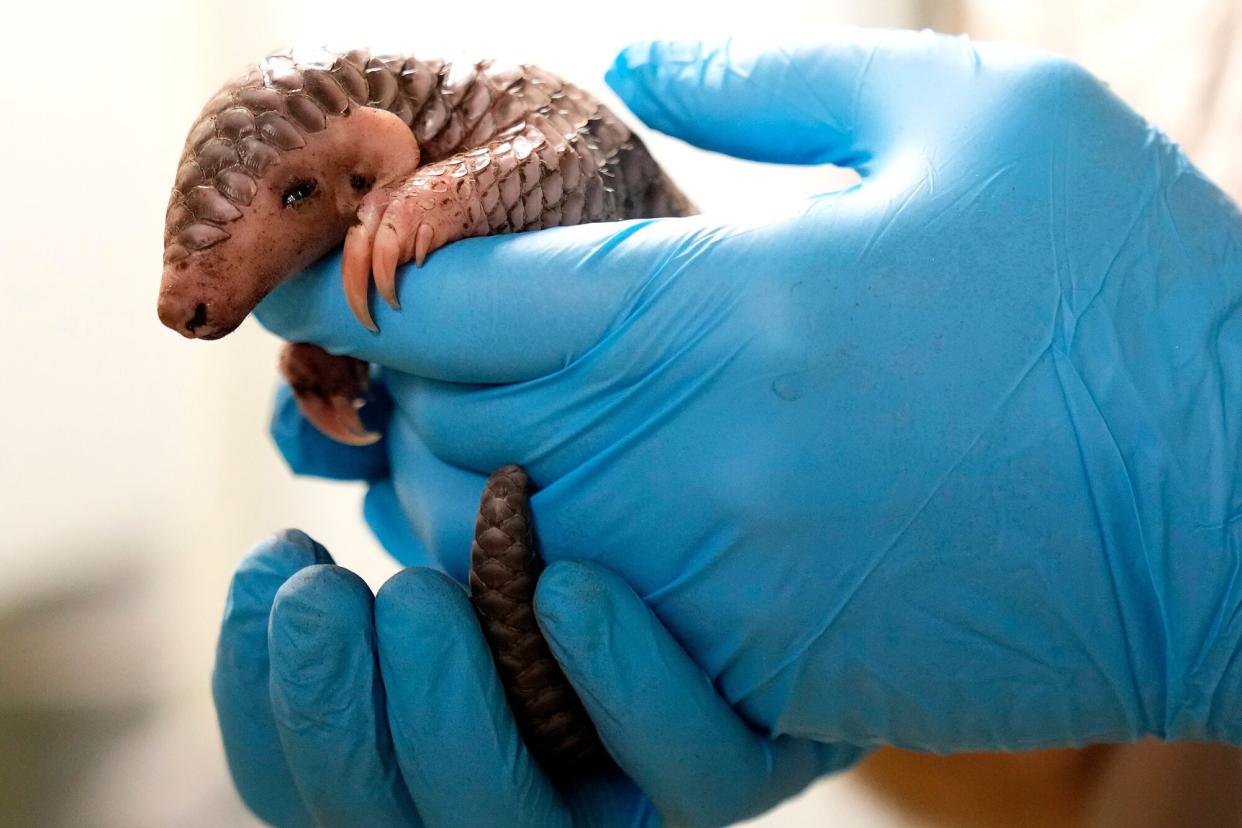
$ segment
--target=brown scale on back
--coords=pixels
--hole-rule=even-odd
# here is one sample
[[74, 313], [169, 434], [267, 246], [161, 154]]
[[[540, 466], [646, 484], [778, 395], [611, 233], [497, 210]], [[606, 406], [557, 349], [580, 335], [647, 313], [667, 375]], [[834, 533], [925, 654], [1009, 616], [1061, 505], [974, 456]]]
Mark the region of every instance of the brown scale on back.
[[[190, 338], [217, 339], [233, 331], [270, 290], [343, 243], [342, 278], [344, 293], [360, 323], [375, 328], [367, 302], [372, 274], [380, 297], [397, 306], [397, 268], [457, 239], [601, 221], [691, 214], [695, 210], [658, 167], [638, 137], [589, 94], [534, 66], [502, 66], [486, 61], [463, 65], [355, 50], [342, 54], [320, 50], [270, 55], [209, 100], [187, 138], [167, 212], [159, 316], [167, 326]], [[508, 465], [492, 475], [483, 494], [472, 548], [471, 595], [521, 732], [533, 753], [551, 773], [578, 772], [604, 756], [595, 731], [538, 629], [531, 603], [540, 567], [528, 504], [530, 483], [523, 469]], [[281, 354], [280, 367], [307, 419], [335, 440], [360, 445], [380, 439], [363, 428], [356, 407], [366, 391], [367, 365], [308, 344], [289, 344]]]

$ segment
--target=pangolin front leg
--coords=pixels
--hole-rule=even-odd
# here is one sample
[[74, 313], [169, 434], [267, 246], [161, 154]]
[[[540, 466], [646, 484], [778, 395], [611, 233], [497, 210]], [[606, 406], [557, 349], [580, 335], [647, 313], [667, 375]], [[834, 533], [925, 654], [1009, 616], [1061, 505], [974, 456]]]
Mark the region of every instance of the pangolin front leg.
[[[378, 294], [394, 309], [400, 309], [396, 286], [396, 268], [412, 260], [420, 267], [430, 251], [469, 234], [474, 223], [468, 214], [476, 185], [472, 178], [431, 175], [421, 170], [405, 180], [370, 193], [359, 207], [356, 222], [346, 235], [342, 260], [342, 279], [347, 303], [361, 324], [374, 331], [378, 331], [368, 306], [368, 290], [373, 273]], [[441, 165], [433, 165], [430, 170], [439, 171]]]
[[645, 189], [625, 187], [625, 181], [607, 182], [627, 174], [654, 190], [652, 171], [634, 169], [651, 160], [642, 146], [624, 146], [611, 163], [599, 164], [600, 145], [591, 135], [565, 134], [556, 121], [536, 115], [503, 132], [484, 145], [418, 168], [412, 175], [369, 194], [360, 205], [355, 222], [346, 235], [342, 265], [342, 279], [348, 304], [362, 325], [377, 330], [368, 306], [369, 278], [373, 275], [378, 293], [392, 308], [399, 308], [396, 267], [411, 261], [420, 267], [430, 252], [459, 239], [598, 221], [613, 220], [643, 216]]
[[278, 369], [290, 386], [296, 402], [303, 415], [322, 433], [342, 443], [359, 446], [369, 445], [379, 440], [381, 435], [365, 429], [358, 412], [364, 404], [369, 386], [369, 365], [351, 357], [333, 355], [311, 343], [285, 344], [280, 354]]

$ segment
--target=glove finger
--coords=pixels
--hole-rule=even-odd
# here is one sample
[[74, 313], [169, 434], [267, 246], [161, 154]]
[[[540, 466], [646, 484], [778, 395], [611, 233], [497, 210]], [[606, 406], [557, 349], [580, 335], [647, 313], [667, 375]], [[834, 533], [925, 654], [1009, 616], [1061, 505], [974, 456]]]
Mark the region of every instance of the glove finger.
[[278, 591], [271, 614], [269, 638], [272, 707], [285, 757], [303, 799], [317, 826], [421, 825], [399, 775], [388, 730], [384, 688], [378, 672], [371, 592], [360, 578], [342, 567], [312, 566], [297, 573]]
[[[651, 41], [634, 43], [622, 51], [605, 77], [608, 84], [646, 125], [703, 148], [753, 160], [806, 164], [828, 163], [861, 168], [876, 149], [868, 141], [884, 118], [885, 99], [862, 95], [871, 65], [883, 41], [897, 33], [843, 27], [817, 36], [815, 43], [782, 48], [736, 39], [712, 43], [697, 41]], [[872, 108], [859, 108], [860, 101], [872, 102]]]
[[861, 757], [861, 750], [783, 737], [772, 740], [754, 731], [740, 718], [639, 597], [619, 577], [594, 564], [563, 562], [550, 565], [539, 580], [535, 602], [540, 624], [556, 656], [583, 701], [611, 755], [652, 801], [663, 817], [673, 823], [721, 824], [759, 813], [794, 794], [825, 772], [847, 766]]
[[259, 543], [239, 565], [230, 587], [218, 644], [211, 685], [228, 765], [241, 798], [257, 816], [269, 823], [287, 827], [312, 824], [285, 759], [272, 711], [269, 690], [268, 622], [275, 595], [286, 580], [305, 567], [332, 562], [325, 549], [301, 532], [290, 530]]
[[[388, 475], [388, 460], [386, 447], [382, 441], [366, 446], [353, 446], [342, 444], [323, 434], [303, 416], [287, 383], [281, 382], [277, 390], [269, 431], [279, 451], [294, 474], [337, 480], [375, 480]], [[373, 384], [367, 404], [359, 411], [365, 427], [383, 434], [392, 409], [392, 401], [381, 385]]]
[[520, 825], [541, 826], [570, 825], [570, 819], [562, 799], [524, 747], [496, 674], [494, 664], [463, 589], [440, 573], [426, 569], [407, 569], [390, 579], [378, 592], [375, 609], [381, 668], [388, 691], [389, 719], [403, 778], [425, 821], [431, 826]]
[[658, 271], [707, 220], [697, 218], [592, 224], [498, 237], [462, 240], [435, 252], [423, 268], [403, 267], [399, 281], [400, 312], [378, 301], [373, 314], [381, 332], [373, 333], [357, 323], [346, 303], [341, 286], [339, 255], [329, 256], [307, 272], [278, 286], [254, 311], [262, 326], [288, 341], [313, 342], [334, 353], [345, 354], [403, 372], [460, 382], [497, 383], [529, 379], [555, 371], [597, 343], [633, 298], [642, 281]]

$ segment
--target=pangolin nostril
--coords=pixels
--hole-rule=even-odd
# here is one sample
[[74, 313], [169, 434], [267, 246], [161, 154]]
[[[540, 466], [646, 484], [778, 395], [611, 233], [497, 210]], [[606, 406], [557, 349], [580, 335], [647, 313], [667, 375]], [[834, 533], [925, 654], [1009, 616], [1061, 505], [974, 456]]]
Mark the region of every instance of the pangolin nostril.
[[194, 314], [188, 322], [186, 326], [189, 331], [193, 332], [196, 328], [200, 327], [206, 323], [206, 307], [204, 303], [198, 303], [195, 308]]

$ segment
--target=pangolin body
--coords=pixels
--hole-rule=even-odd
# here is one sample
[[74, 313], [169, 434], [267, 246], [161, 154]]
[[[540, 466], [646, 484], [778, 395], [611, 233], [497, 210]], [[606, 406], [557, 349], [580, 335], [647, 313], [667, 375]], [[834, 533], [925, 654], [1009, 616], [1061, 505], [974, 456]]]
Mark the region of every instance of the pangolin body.
[[400, 232], [397, 260], [412, 259], [420, 225], [432, 229], [431, 248], [461, 238], [617, 219], [688, 214], [694, 209], [661, 172], [639, 139], [605, 107], [584, 91], [533, 66], [502, 66], [486, 61], [465, 65], [398, 56], [376, 56], [357, 50], [341, 54], [320, 51], [269, 56], [210, 99], [189, 133], [166, 216], [164, 270], [160, 307], [164, 323], [188, 336], [206, 338], [234, 328], [267, 291], [337, 246], [355, 221], [361, 225], [347, 243], [346, 285], [359, 316], [369, 319], [365, 304], [365, 266], [376, 263], [379, 292], [390, 299], [393, 262], [369, 257], [383, 218]]
[[[460, 238], [539, 229], [590, 222], [691, 214], [694, 208], [660, 170], [638, 137], [588, 93], [534, 66], [502, 66], [487, 60], [464, 65], [356, 50], [343, 53], [315, 50], [270, 55], [211, 98], [189, 132], [167, 212], [159, 316], [166, 325], [191, 338], [216, 339], [232, 331], [270, 290], [344, 242], [342, 273], [345, 295], [360, 322], [374, 328], [367, 301], [372, 272], [380, 295], [396, 308], [396, 267]], [[471, 595], [520, 729], [538, 759], [555, 772], [578, 767], [599, 750], [593, 727], [538, 631], [531, 604], [539, 563], [529, 517], [527, 475], [514, 465], [493, 473], [482, 496], [472, 552]], [[366, 392], [366, 364], [305, 344], [290, 344], [282, 353], [280, 366], [307, 418], [331, 437], [359, 445], [379, 438], [363, 430], [354, 403]]]

